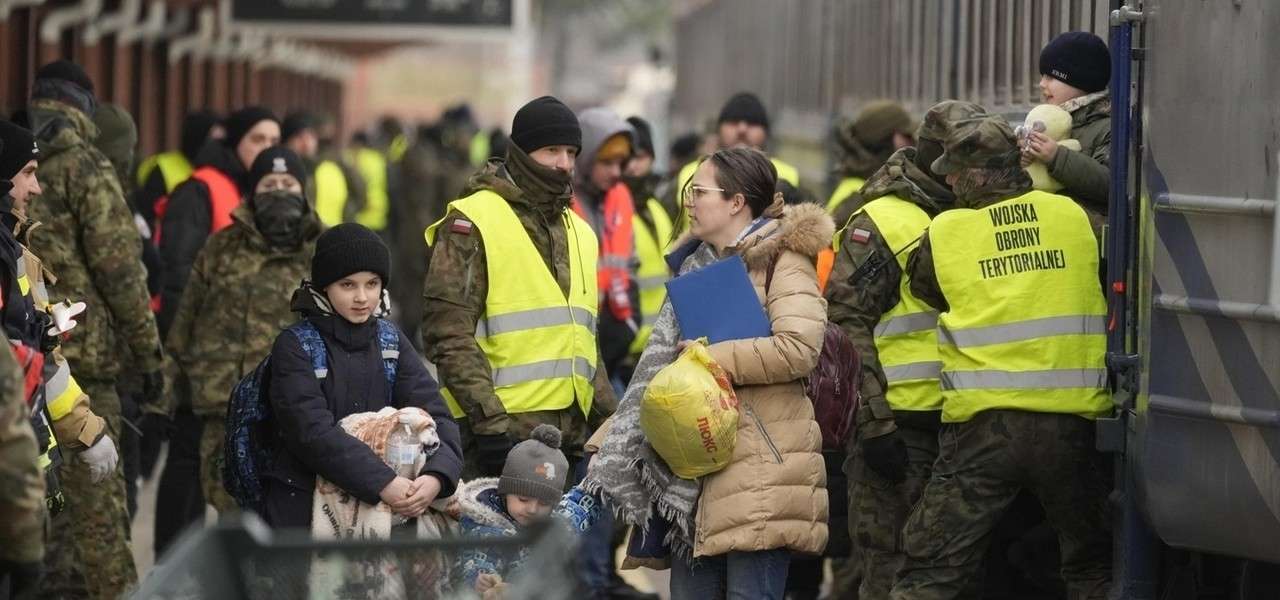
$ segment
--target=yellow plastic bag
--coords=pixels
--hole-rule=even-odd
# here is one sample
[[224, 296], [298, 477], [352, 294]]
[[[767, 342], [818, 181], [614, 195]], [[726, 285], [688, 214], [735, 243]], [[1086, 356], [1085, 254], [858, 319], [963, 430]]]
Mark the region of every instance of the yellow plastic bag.
[[739, 418], [737, 398], [725, 372], [710, 356], [704, 339], [690, 344], [673, 363], [659, 371], [648, 385], [640, 410], [640, 425], [649, 442], [676, 476], [693, 480], [727, 467], [733, 455]]

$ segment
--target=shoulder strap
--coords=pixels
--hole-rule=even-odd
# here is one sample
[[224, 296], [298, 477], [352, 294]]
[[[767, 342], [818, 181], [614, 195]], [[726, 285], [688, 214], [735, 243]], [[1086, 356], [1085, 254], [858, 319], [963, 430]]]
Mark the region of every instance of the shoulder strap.
[[383, 361], [384, 373], [387, 384], [388, 404], [389, 406], [394, 395], [394, 387], [397, 376], [398, 362], [400, 353], [399, 348], [400, 335], [398, 328], [390, 321], [379, 317], [377, 321], [379, 345]]
[[327, 377], [328, 372], [327, 365], [327, 354], [325, 344], [319, 332], [310, 321], [304, 319], [287, 329], [296, 336], [304, 350], [310, 356], [312, 365], [316, 378], [322, 380]]

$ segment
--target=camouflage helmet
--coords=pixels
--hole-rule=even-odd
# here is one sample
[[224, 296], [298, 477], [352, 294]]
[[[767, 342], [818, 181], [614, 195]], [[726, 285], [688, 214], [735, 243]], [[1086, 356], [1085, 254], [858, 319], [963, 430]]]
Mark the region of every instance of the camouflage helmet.
[[928, 110], [916, 133], [916, 139], [934, 141], [940, 144], [944, 144], [954, 124], [959, 121], [987, 116], [988, 114], [982, 106], [971, 102], [956, 100], [946, 100], [935, 105]]
[[889, 144], [895, 133], [909, 134], [915, 130], [917, 125], [905, 107], [893, 100], [877, 100], [867, 104], [859, 113], [855, 119], [847, 125], [849, 135], [856, 138], [863, 145], [869, 147], [881, 147]]
[[944, 145], [944, 153], [930, 166], [937, 175], [946, 175], [968, 168], [978, 168], [997, 169], [1020, 166], [1020, 152], [1014, 132], [1006, 120], [998, 116], [986, 116], [966, 119], [953, 123], [954, 127]]

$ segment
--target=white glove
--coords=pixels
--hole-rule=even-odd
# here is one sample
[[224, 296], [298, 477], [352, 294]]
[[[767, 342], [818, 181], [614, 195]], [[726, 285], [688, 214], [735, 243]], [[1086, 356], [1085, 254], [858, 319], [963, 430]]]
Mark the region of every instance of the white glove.
[[92, 482], [96, 484], [106, 479], [115, 469], [119, 458], [113, 441], [108, 435], [104, 435], [101, 439], [90, 448], [80, 453], [80, 459], [89, 465]]

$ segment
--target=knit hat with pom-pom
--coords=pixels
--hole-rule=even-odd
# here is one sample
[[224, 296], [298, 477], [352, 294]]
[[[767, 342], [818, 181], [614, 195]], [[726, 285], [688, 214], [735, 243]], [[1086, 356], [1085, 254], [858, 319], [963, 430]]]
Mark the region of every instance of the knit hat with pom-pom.
[[568, 461], [560, 449], [561, 432], [552, 425], [542, 424], [533, 429], [529, 439], [516, 445], [508, 454], [497, 490], [499, 494], [511, 494], [538, 499], [554, 506], [563, 495], [568, 473]]

